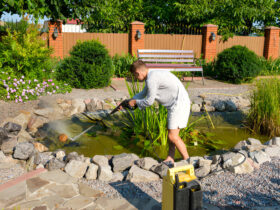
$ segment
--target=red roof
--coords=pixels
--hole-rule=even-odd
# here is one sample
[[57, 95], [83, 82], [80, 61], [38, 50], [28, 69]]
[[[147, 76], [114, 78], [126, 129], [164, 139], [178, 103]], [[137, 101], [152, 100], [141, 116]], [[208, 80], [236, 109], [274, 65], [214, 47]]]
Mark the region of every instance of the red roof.
[[78, 23], [81, 24], [82, 22], [78, 19], [70, 19], [72, 20], [67, 19], [66, 24], [72, 24], [77, 25]]

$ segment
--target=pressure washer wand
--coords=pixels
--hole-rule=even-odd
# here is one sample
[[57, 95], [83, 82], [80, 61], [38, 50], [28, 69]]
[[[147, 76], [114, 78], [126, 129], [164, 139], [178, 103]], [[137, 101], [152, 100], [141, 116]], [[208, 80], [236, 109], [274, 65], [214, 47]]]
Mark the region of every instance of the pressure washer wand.
[[137, 107], [137, 105], [136, 105], [133, 107], [129, 105], [129, 103], [130, 99], [125, 99], [127, 100], [122, 101], [116, 108], [111, 111], [110, 115], [111, 115], [120, 110], [121, 106], [122, 107], [126, 109], [135, 110]]

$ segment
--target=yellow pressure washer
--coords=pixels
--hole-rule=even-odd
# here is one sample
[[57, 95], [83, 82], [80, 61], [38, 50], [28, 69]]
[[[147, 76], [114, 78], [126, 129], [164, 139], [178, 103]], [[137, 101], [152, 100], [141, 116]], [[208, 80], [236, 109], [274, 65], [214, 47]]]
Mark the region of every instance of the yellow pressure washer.
[[193, 165], [188, 165], [178, 167], [169, 168], [166, 175], [163, 179], [162, 190], [162, 210], [201, 210], [203, 205], [202, 200], [203, 192], [195, 174]]

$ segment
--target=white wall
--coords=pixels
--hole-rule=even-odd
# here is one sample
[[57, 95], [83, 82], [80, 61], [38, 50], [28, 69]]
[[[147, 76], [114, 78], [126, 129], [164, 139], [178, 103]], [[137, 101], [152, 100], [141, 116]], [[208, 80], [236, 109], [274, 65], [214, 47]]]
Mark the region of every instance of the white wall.
[[85, 33], [86, 31], [86, 29], [82, 29], [82, 26], [81, 25], [65, 24], [66, 25], [62, 25], [62, 32], [72, 32], [81, 33]]

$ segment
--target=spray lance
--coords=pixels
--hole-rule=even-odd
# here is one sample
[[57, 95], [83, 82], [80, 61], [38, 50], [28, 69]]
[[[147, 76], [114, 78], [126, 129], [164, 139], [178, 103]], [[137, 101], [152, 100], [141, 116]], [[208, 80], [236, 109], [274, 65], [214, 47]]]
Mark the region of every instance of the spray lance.
[[[129, 101], [132, 99], [127, 99], [123, 101], [109, 113], [107, 113], [107, 116], [109, 116], [115, 113], [120, 110], [121, 110], [121, 108], [125, 109], [134, 110], [137, 108], [137, 105], [136, 105], [133, 107], [129, 105]], [[89, 114], [85, 112], [81, 113], [90, 120], [94, 122], [100, 122], [104, 127], [108, 127], [108, 126], [103, 120], [103, 119], [94, 118], [90, 116], [89, 115]], [[69, 140], [74, 141], [76, 140], [95, 126], [96, 125], [93, 125], [91, 126], [74, 137], [70, 137]], [[60, 136], [64, 135], [65, 137], [65, 134], [61, 134]]]

